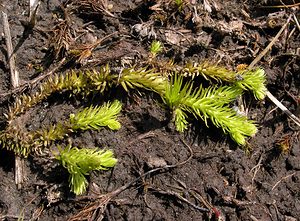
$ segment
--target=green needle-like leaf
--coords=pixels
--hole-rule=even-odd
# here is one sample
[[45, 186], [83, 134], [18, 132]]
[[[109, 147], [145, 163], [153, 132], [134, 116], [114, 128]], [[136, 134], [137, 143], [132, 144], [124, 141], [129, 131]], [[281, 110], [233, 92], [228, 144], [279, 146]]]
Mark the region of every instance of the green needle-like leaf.
[[[199, 98], [208, 97], [218, 103], [219, 107], [220, 106], [227, 104], [234, 100], [238, 96], [242, 94], [242, 90], [238, 87], [227, 86], [215, 87], [211, 87], [204, 89], [200, 86], [200, 89], [193, 89], [193, 84], [190, 82], [188, 82], [183, 85], [183, 77], [175, 75], [171, 81], [166, 87], [166, 91], [162, 98], [167, 105], [172, 109], [180, 106], [181, 105], [190, 105], [196, 102]], [[190, 102], [191, 103], [187, 103], [187, 101]]]
[[73, 131], [69, 128], [69, 126], [64, 123], [59, 123], [57, 124], [51, 125], [45, 128], [31, 132], [32, 136], [37, 139], [40, 143], [42, 143], [44, 147], [50, 146], [51, 142], [52, 142], [56, 140], [61, 140], [70, 133]]
[[81, 111], [76, 114], [71, 114], [70, 116], [70, 120], [71, 128], [74, 130], [86, 130], [90, 129], [97, 130], [104, 126], [108, 126], [110, 129], [115, 130], [119, 129], [121, 126], [119, 122], [117, 121], [117, 117], [121, 110], [122, 104], [118, 101], [116, 100], [112, 103], [108, 103], [100, 107], [94, 107], [92, 106]]
[[189, 82], [183, 85], [183, 77], [181, 76], [175, 75], [169, 84], [167, 84], [165, 92], [162, 97], [164, 103], [172, 109], [174, 109], [180, 106], [185, 98], [190, 96], [192, 89], [192, 84], [193, 83]]
[[194, 105], [192, 105], [186, 109], [197, 117], [202, 119], [207, 125], [207, 119], [210, 119], [216, 127], [221, 127], [226, 134], [228, 132], [232, 138], [234, 140], [240, 145], [245, 145], [245, 136], [253, 136], [258, 131], [254, 123], [246, 118], [247, 117], [237, 115], [235, 111], [228, 107], [222, 107], [218, 106], [213, 102], [210, 99], [204, 98]]

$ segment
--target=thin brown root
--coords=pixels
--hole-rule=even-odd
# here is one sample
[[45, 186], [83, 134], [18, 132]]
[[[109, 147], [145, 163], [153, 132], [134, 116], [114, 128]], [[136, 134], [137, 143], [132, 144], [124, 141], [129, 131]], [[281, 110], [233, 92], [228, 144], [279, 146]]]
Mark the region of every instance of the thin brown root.
[[252, 180], [252, 184], [253, 186], [254, 182], [256, 176], [262, 165], [262, 158], [263, 160], [262, 156], [263, 155], [261, 155], [258, 162], [250, 171], [250, 174], [253, 170], [254, 171], [253, 174], [252, 178], [251, 182]]
[[275, 183], [271, 190], [272, 191], [283, 181], [291, 177], [297, 173], [295, 172], [293, 173], [281, 178], [280, 180]]
[[191, 202], [187, 199], [183, 197], [178, 193], [170, 190], [162, 190], [157, 188], [151, 187], [148, 188], [152, 190], [152, 191], [156, 191], [158, 193], [163, 195], [172, 196], [178, 199], [183, 202], [187, 203], [188, 205], [201, 212], [209, 212], [210, 210], [206, 208], [200, 207]]

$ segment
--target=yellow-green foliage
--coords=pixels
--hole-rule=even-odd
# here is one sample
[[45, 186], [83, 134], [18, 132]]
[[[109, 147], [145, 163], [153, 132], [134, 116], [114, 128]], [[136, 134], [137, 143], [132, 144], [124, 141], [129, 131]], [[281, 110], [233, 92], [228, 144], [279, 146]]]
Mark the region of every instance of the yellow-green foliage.
[[9, 126], [6, 130], [1, 132], [0, 135], [0, 145], [5, 149], [13, 151], [16, 155], [20, 155], [27, 156], [30, 151], [34, 148], [35, 148], [35, 144], [33, 138], [28, 132], [24, 132], [22, 129], [15, 126]]
[[212, 79], [216, 80], [219, 82], [235, 82], [236, 80], [237, 73], [220, 66], [214, 65], [207, 62], [201, 63], [201, 64], [189, 62], [185, 66], [181, 67], [175, 66], [174, 67], [178, 69], [179, 72], [185, 76], [189, 76], [193, 78], [197, 76], [203, 76], [206, 80]]
[[[183, 132], [188, 126], [188, 117], [192, 116], [202, 119], [206, 123], [209, 118], [215, 126], [220, 127], [226, 132], [239, 144], [245, 144], [245, 136], [253, 136], [256, 131], [255, 125], [245, 117], [237, 115], [228, 105], [246, 90], [252, 92], [257, 99], [263, 99], [266, 93], [265, 82], [265, 75], [262, 69], [238, 72], [230, 71], [225, 68], [210, 64], [205, 62], [201, 64], [193, 63], [189, 63], [183, 66], [180, 66], [170, 61], [161, 65], [155, 61], [150, 68], [134, 68], [136, 67], [125, 68], [116, 73], [111, 71], [109, 65], [105, 65], [97, 69], [91, 70], [71, 71], [64, 74], [57, 74], [44, 81], [36, 92], [30, 95], [24, 94], [18, 97], [7, 113], [8, 125], [7, 129], [0, 134], [0, 141], [3, 147], [14, 151], [18, 154], [22, 154], [27, 155], [32, 145], [36, 148], [49, 146], [53, 141], [61, 139], [76, 130], [98, 129], [102, 126], [107, 126], [112, 129], [119, 129], [120, 123], [116, 121], [116, 117], [121, 108], [121, 104], [117, 101], [107, 104], [102, 107], [88, 107], [76, 114], [71, 114], [69, 120], [31, 132], [14, 129], [14, 119], [35, 105], [48, 97], [53, 93], [68, 92], [71, 94], [79, 94], [86, 96], [91, 93], [102, 93], [114, 87], [121, 86], [127, 91], [138, 88], [150, 90], [159, 94], [162, 98], [167, 106], [172, 110], [177, 130]], [[219, 83], [207, 88], [197, 87], [193, 87], [193, 78], [200, 75], [212, 82]], [[153, 46], [155, 52], [160, 48], [158, 43], [154, 41]], [[221, 85], [222, 82], [226, 82], [227, 86]], [[170, 81], [167, 76], [172, 76]]]
[[117, 160], [114, 156], [113, 152], [110, 150], [102, 150], [98, 148], [89, 149], [85, 148], [80, 149], [75, 147], [71, 147], [63, 149], [59, 148], [61, 150], [57, 153], [56, 157], [60, 162], [68, 171], [70, 175], [69, 181], [71, 189], [71, 191], [78, 195], [83, 194], [86, 190], [88, 183], [87, 179], [84, 177], [94, 170], [106, 170], [112, 167], [114, 167], [117, 162]]
[[252, 92], [256, 99], [260, 100], [264, 99], [266, 94], [267, 88], [266, 89], [265, 83], [266, 79], [265, 78], [265, 74], [263, 69], [255, 69], [257, 70], [246, 71], [240, 72], [238, 78], [238, 79], [235, 83], [236, 85], [244, 90], [248, 90]]
[[17, 98], [13, 105], [9, 109], [8, 114], [6, 114], [9, 124], [13, 120], [19, 115], [23, 113], [43, 100], [47, 98], [52, 94], [56, 92], [61, 92], [65, 90], [69, 90], [76, 94], [80, 92], [85, 89], [87, 84], [87, 80], [83, 72], [77, 72], [71, 71], [64, 75], [60, 74], [60, 75], [57, 74], [49, 78], [39, 86], [39, 89], [34, 93], [29, 95], [23, 94]]
[[49, 147], [53, 141], [57, 140], [61, 140], [70, 133], [73, 132], [67, 123], [58, 123], [54, 125], [51, 125], [42, 129], [32, 132], [31, 131], [32, 136], [36, 139], [37, 142], [36, 143], [41, 145], [45, 147]]
[[122, 105], [117, 99], [115, 101], [111, 103], [109, 102], [101, 106], [89, 107], [82, 110], [75, 114], [70, 114], [70, 118], [68, 121], [62, 122], [30, 132], [25, 131], [21, 128], [17, 129], [16, 126], [9, 125], [9, 126], [4, 132], [0, 133], [0, 142], [5, 149], [12, 150], [17, 154], [27, 156], [32, 150], [36, 150], [43, 147], [49, 147], [51, 143], [57, 140], [61, 140], [69, 134], [78, 130], [98, 130], [102, 127], [107, 127], [113, 130], [118, 130], [122, 125], [117, 121], [117, 117], [121, 110]]
[[[133, 67], [121, 69], [117, 74], [111, 71], [109, 65], [105, 65], [96, 70], [71, 71], [64, 74], [57, 74], [44, 81], [36, 92], [30, 95], [24, 94], [18, 97], [6, 115], [8, 123], [7, 128], [0, 133], [0, 145], [4, 148], [11, 150], [16, 154], [26, 156], [32, 151], [41, 151], [54, 145], [56, 140], [62, 140], [71, 133], [80, 130], [98, 130], [105, 125], [113, 130], [119, 129], [121, 124], [116, 120], [122, 106], [119, 101], [109, 102], [101, 106], [92, 106], [70, 115], [70, 119], [31, 132], [19, 127], [18, 123], [14, 119], [54, 93], [68, 92], [75, 95], [80, 94], [85, 97], [92, 93], [102, 93], [114, 87], [122, 86], [127, 93], [131, 89], [144, 89], [156, 92], [160, 95], [163, 101], [173, 114], [173, 120], [178, 131], [182, 132], [188, 128], [188, 121], [191, 116], [203, 120], [207, 126], [209, 120], [217, 127], [228, 133], [237, 144], [244, 145], [248, 136], [253, 136], [257, 130], [255, 124], [244, 116], [239, 115], [228, 105], [246, 90], [252, 92], [257, 99], [263, 99], [266, 92], [264, 71], [260, 69], [238, 72], [231, 71], [221, 67], [207, 63], [198, 64], [194, 63], [189, 63], [182, 67], [171, 61], [164, 63], [152, 58], [150, 67], [137, 68]], [[71, 190], [76, 194], [81, 194], [86, 190], [87, 184], [86, 175], [93, 170], [104, 170], [114, 166], [117, 161], [110, 150], [88, 149], [79, 149], [74, 147], [62, 149], [54, 155], [70, 173], [70, 182]], [[200, 75], [211, 82], [218, 83], [206, 88], [200, 85], [194, 88], [193, 79]], [[159, 42], [153, 42], [151, 49], [154, 58], [161, 49]]]
[[166, 85], [168, 81], [167, 78], [160, 73], [152, 69], [148, 70], [144, 68], [143, 68], [136, 70], [129, 68], [130, 69], [125, 69], [121, 72], [121, 76], [120, 77], [119, 82], [126, 91], [128, 91], [128, 87], [133, 89], [134, 88], [141, 88], [148, 89], [154, 91], [158, 93], [163, 93], [165, 89]]
[[110, 103], [109, 102], [106, 104], [100, 107], [94, 107], [92, 106], [84, 109], [76, 114], [71, 114], [70, 117], [70, 127], [74, 130], [97, 130], [101, 128], [99, 127], [103, 127], [106, 126], [113, 130], [117, 130], [120, 129], [121, 125], [117, 120], [117, 117], [121, 110], [122, 106], [120, 102], [116, 100], [114, 102]]
[[114, 86], [122, 85], [127, 92], [129, 88], [142, 88], [152, 90], [160, 93], [164, 91], [167, 80], [164, 76], [159, 73], [157, 73], [153, 70], [147, 70], [143, 68], [136, 70], [133, 68], [126, 68], [121, 71], [121, 73], [116, 74], [112, 74], [108, 65], [104, 65], [97, 70], [73, 71], [68, 72], [65, 74], [57, 74], [49, 78], [41, 84], [37, 92], [30, 95], [24, 94], [17, 98], [13, 105], [9, 109], [8, 113], [6, 115], [9, 123], [18, 116], [48, 97], [52, 94], [56, 92], [70, 91], [73, 94], [77, 94], [81, 93], [85, 96], [93, 92], [98, 92], [103, 93], [105, 89]]
[[156, 40], [154, 40], [151, 44], [150, 48], [150, 52], [152, 55], [154, 57], [163, 50], [163, 48], [162, 43]]
[[209, 118], [216, 127], [221, 127], [224, 132], [229, 134], [239, 145], [245, 145], [245, 136], [253, 136], [257, 131], [255, 124], [244, 116], [240, 116], [232, 109], [227, 105], [232, 101], [242, 94], [242, 88], [235, 86], [213, 86], [206, 88], [198, 87], [200, 88], [194, 88], [192, 83], [190, 82], [183, 84], [183, 77], [175, 75], [173, 79], [166, 88], [166, 92], [161, 96], [166, 105], [170, 107], [174, 114], [174, 119], [177, 130], [183, 132], [187, 127], [187, 116], [185, 112], [190, 113], [196, 117], [202, 119], [207, 125], [207, 121]]

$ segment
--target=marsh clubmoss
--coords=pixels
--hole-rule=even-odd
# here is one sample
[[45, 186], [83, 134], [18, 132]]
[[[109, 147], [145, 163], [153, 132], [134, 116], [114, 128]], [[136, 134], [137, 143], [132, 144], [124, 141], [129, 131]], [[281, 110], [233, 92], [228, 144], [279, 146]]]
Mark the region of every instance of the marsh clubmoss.
[[[162, 46], [155, 41], [152, 45], [153, 54], [149, 67], [131, 67], [123, 68], [118, 71], [111, 71], [109, 64], [98, 69], [90, 70], [71, 71], [64, 74], [56, 74], [43, 82], [35, 93], [20, 95], [10, 107], [6, 116], [8, 124], [6, 129], [0, 133], [0, 143], [2, 147], [15, 152], [15, 154], [26, 156], [31, 153], [40, 152], [55, 145], [55, 141], [64, 139], [71, 133], [82, 130], [98, 130], [102, 127], [107, 127], [113, 130], [119, 129], [121, 125], [116, 119], [122, 109], [119, 101], [108, 102], [104, 105], [87, 107], [76, 113], [70, 114], [69, 119], [34, 131], [28, 131], [18, 125], [18, 117], [37, 104], [46, 99], [54, 93], [66, 92], [72, 95], [81, 95], [86, 97], [90, 94], [102, 94], [115, 87], [121, 86], [126, 92], [130, 90], [145, 89], [159, 94], [166, 107], [172, 114], [176, 129], [181, 133], [189, 127], [189, 121], [192, 117], [204, 121], [207, 126], [209, 121], [228, 135], [239, 145], [245, 145], [247, 137], [254, 136], [257, 131], [255, 123], [244, 116], [238, 114], [229, 105], [246, 91], [252, 93], [256, 99], [264, 99], [266, 91], [264, 70], [260, 69], [248, 70], [236, 72], [205, 62], [201, 64], [191, 63], [181, 66], [171, 61], [157, 61], [156, 56]], [[55, 156], [70, 173], [70, 183], [72, 191], [77, 194], [83, 193], [87, 185], [85, 177], [89, 171], [109, 168], [114, 166], [116, 162], [111, 151], [105, 152], [96, 149], [62, 148]], [[199, 76], [209, 81], [211, 86], [205, 87], [199, 83]], [[110, 164], [103, 163], [110, 162]]]

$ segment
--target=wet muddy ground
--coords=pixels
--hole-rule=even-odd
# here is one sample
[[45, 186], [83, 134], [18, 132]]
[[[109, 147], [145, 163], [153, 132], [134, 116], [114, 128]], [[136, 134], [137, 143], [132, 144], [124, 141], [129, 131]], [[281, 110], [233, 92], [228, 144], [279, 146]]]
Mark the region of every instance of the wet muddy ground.
[[[75, 146], [92, 147], [96, 146], [113, 149], [119, 161], [113, 170], [92, 173], [89, 179], [89, 189], [85, 195], [76, 197], [69, 191], [67, 171], [52, 160], [32, 155], [25, 159], [25, 180], [21, 189], [17, 189], [14, 178], [14, 154], [4, 149], [0, 153], [0, 220], [66, 220], [74, 218], [88, 205], [94, 205], [94, 217], [82, 216], [77, 218], [96, 220], [244, 220], [281, 220], [292, 221], [300, 218], [300, 129], [269, 100], [257, 101], [245, 95], [244, 102], [249, 118], [256, 121], [259, 129], [255, 137], [248, 140], [250, 151], [239, 148], [222, 130], [209, 125], [208, 129], [203, 122], [194, 121], [186, 133], [178, 133], [170, 121], [169, 113], [162, 107], [159, 95], [145, 90], [125, 92], [121, 87], [103, 94], [83, 98], [64, 94], [55, 94], [33, 108], [20, 121], [30, 131], [65, 119], [73, 111], [81, 107], [117, 98], [123, 102], [123, 108], [119, 119], [122, 125], [119, 131], [105, 129], [74, 134], [69, 138]], [[29, 82], [53, 69], [64, 58], [67, 62], [59, 66], [59, 72], [75, 69], [95, 68], [108, 63], [116, 70], [128, 65], [147, 66], [150, 44], [155, 38], [164, 44], [164, 49], [158, 58], [162, 60], [172, 59], [179, 64], [208, 61], [236, 70], [251, 63], [267, 46], [291, 16], [290, 22], [270, 50], [255, 66], [264, 68], [267, 79], [267, 89], [295, 115], [300, 114], [300, 49], [299, 4], [295, 1], [246, 1], [230, 0], [180, 1], [163, 0], [159, 1], [100, 1], [94, 0], [42, 1], [38, 9], [36, 24], [33, 29], [28, 28], [28, 0], [1, 2], [2, 8], [8, 15], [17, 67], [21, 84]], [[1, 128], [5, 128], [5, 119], [3, 115], [20, 91], [8, 96], [11, 87], [6, 45], [1, 22], [0, 57]], [[115, 195], [107, 195], [118, 189], [135, 180], [132, 185]], [[79, 56], [73, 51], [85, 49], [89, 46], [93, 49]], [[36, 84], [24, 87], [25, 93], [35, 89]], [[165, 167], [145, 176], [149, 170]]]

